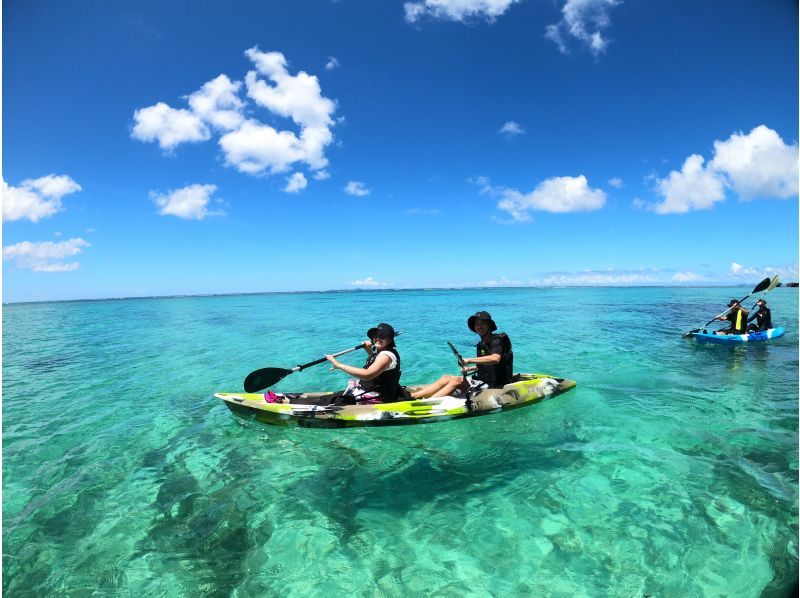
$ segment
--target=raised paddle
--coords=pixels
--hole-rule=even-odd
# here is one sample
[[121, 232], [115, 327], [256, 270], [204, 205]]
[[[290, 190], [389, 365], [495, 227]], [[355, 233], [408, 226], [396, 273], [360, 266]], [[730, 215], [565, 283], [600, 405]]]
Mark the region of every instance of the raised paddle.
[[[753, 294], [767, 289], [771, 283], [770, 279], [767, 277], [760, 282], [754, 289], [739, 301], [740, 305], [743, 302]], [[730, 311], [730, 307], [728, 309], [700, 327], [692, 330], [681, 336], [684, 338], [690, 338], [715, 321], [718, 317], [722, 317]]]
[[757, 302], [762, 299], [767, 293], [775, 288], [780, 285], [780, 276], [776, 275], [772, 280], [769, 286], [761, 295], [757, 301], [753, 306], [750, 311], [753, 311], [757, 306]]
[[[264, 368], [251, 372], [244, 381], [244, 390], [248, 393], [254, 393], [273, 385], [292, 373], [297, 372], [312, 366], [326, 362], [328, 358], [324, 357], [308, 363], [296, 366], [290, 369], [278, 368]], [[365, 347], [363, 342], [354, 347], [336, 353], [331, 356], [338, 357]], [[401, 333], [399, 332], [394, 335], [398, 337]]]

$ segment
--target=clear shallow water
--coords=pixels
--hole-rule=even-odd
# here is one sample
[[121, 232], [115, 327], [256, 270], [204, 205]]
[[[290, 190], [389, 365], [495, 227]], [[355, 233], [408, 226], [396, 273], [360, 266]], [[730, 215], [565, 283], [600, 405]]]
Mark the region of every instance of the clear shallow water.
[[[3, 307], [3, 591], [11, 595], [330, 595], [755, 596], [782, 596], [794, 590], [798, 574], [798, 297], [796, 289], [779, 288], [768, 295], [775, 323], [787, 327], [786, 337], [767, 345], [743, 347], [700, 346], [680, 338], [749, 289], [518, 289], [269, 295], [13, 305]], [[403, 357], [403, 383], [422, 383], [456, 369], [445, 339], [469, 353], [475, 341], [464, 320], [478, 309], [488, 309], [514, 342], [516, 370], [552, 373], [577, 380], [579, 387], [560, 397], [514, 412], [432, 425], [344, 430], [281, 429], [238, 420], [211, 394], [219, 390], [239, 390], [246, 373], [261, 366], [289, 367], [356, 344], [373, 324], [386, 320], [405, 333], [397, 341]], [[319, 366], [285, 378], [278, 391], [343, 388], [346, 377]], [[360, 365], [361, 354], [344, 358]]]

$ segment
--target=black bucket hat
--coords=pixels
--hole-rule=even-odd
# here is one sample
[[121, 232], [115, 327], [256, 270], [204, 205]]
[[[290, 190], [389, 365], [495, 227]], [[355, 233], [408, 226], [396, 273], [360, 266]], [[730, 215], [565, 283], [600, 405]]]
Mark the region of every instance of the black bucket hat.
[[379, 323], [376, 327], [370, 328], [367, 332], [367, 336], [371, 341], [375, 335], [379, 332], [393, 340], [396, 334], [394, 328], [390, 324], [386, 323]]
[[475, 332], [475, 320], [478, 319], [488, 321], [491, 333], [497, 329], [497, 325], [492, 319], [491, 315], [485, 311], [479, 311], [474, 315], [469, 317], [467, 322], [468, 326], [471, 331]]
[[728, 307], [731, 307], [735, 305], [735, 304], [739, 304], [739, 300], [737, 299], [731, 299], [731, 300], [728, 305]]

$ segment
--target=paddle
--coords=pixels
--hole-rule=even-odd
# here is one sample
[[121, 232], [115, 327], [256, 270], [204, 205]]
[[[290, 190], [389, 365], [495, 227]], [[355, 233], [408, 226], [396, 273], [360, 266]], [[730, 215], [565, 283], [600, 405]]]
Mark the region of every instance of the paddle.
[[463, 369], [464, 368], [466, 364], [464, 362], [463, 358], [452, 343], [448, 340], [447, 343], [454, 354], [457, 360], [459, 367]]
[[[267, 367], [251, 372], [244, 381], [244, 388], [246, 393], [254, 393], [273, 385], [292, 373], [297, 372], [312, 366], [326, 362], [327, 358], [324, 357], [308, 363], [296, 366], [290, 369]], [[338, 357], [363, 348], [363, 342], [354, 347], [336, 353], [331, 356]], [[401, 333], [399, 332], [394, 335], [398, 337]]]
[[757, 301], [753, 306], [750, 311], [753, 311], [757, 306], [757, 302], [763, 298], [767, 293], [775, 288], [780, 285], [780, 276], [776, 275], [772, 280], [770, 284], [766, 290], [762, 294]]
[[[722, 317], [728, 313], [731, 308], [729, 308], [700, 327], [687, 332], [681, 337], [685, 338], [689, 338], [703, 329], [715, 321], [718, 317]], [[770, 279], [768, 277], [763, 280], [749, 293], [739, 301], [740, 304], [752, 295], [769, 287], [771, 283]]]

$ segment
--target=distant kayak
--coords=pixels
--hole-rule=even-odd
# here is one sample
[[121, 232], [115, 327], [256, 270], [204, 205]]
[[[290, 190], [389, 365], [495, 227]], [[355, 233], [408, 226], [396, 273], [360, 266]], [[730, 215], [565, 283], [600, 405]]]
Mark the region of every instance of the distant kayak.
[[703, 333], [695, 333], [694, 337], [698, 343], [708, 343], [729, 345], [733, 345], [754, 342], [761, 342], [781, 337], [786, 332], [782, 326], [764, 331], [738, 335], [718, 335]]
[[[574, 381], [541, 374], [516, 374], [513, 382], [501, 388], [486, 389], [469, 400], [449, 396], [445, 397], [361, 405], [325, 405], [325, 399], [335, 394], [330, 392], [273, 394], [267, 393], [215, 393], [215, 397], [223, 400], [231, 411], [237, 416], [255, 419], [265, 424], [309, 427], [334, 428], [397, 425], [440, 422], [460, 418], [479, 416], [527, 406], [567, 391], [576, 386]], [[276, 396], [289, 398], [290, 403], [268, 402]], [[412, 391], [419, 387], [408, 387]]]

